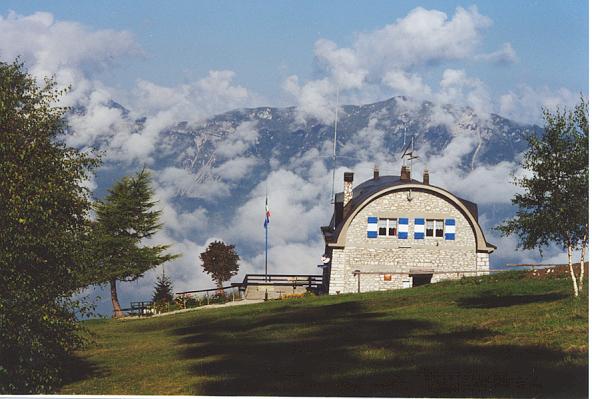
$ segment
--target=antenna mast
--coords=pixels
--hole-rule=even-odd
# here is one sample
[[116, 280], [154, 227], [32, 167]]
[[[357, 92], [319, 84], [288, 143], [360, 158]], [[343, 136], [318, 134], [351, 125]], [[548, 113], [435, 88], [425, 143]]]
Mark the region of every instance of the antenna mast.
[[403, 166], [406, 166], [406, 161], [409, 160], [410, 164], [409, 168], [410, 176], [411, 176], [412, 169], [413, 163], [413, 159], [416, 159], [420, 157], [415, 155], [414, 154], [414, 135], [412, 135], [411, 140], [411, 141], [405, 148], [401, 157], [403, 160]]
[[339, 84], [337, 88], [336, 103], [335, 111], [334, 130], [333, 153], [332, 160], [333, 160], [332, 183], [331, 200], [332, 205], [335, 200], [335, 183], [336, 161], [336, 157], [337, 135], [338, 109], [339, 105]]

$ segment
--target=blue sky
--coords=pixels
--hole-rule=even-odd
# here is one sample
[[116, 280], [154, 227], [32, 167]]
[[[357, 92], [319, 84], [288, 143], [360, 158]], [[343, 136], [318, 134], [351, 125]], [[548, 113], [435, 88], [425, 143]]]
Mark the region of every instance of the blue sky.
[[[503, 67], [480, 63], [457, 62], [454, 66], [464, 68], [468, 74], [485, 81], [493, 94], [499, 94], [523, 84], [533, 87], [548, 86], [552, 91], [563, 87], [573, 92], [588, 91], [588, 5], [586, 1], [507, 1], [454, 2], [448, 1], [264, 1], [124, 1], [81, 2], [65, 1], [42, 2], [3, 1], [3, 16], [11, 10], [24, 16], [39, 11], [50, 11], [57, 20], [77, 21], [91, 29], [125, 30], [131, 32], [145, 53], [144, 57], [118, 60], [117, 67], [102, 72], [99, 78], [112, 85], [122, 88], [131, 88], [137, 79], [145, 79], [163, 85], [172, 86], [204, 77], [209, 70], [233, 70], [236, 74], [235, 81], [261, 96], [270, 105], [293, 103], [281, 89], [283, 81], [290, 75], [297, 75], [302, 79], [314, 79], [318, 73], [313, 52], [314, 43], [322, 38], [331, 40], [341, 47], [350, 46], [357, 33], [374, 31], [403, 18], [415, 7], [440, 10], [451, 16], [456, 8], [476, 5], [480, 14], [491, 19], [492, 23], [481, 35], [481, 51], [494, 51], [503, 43], [510, 43], [518, 58], [517, 62]], [[435, 83], [441, 70], [437, 66], [424, 79]]]

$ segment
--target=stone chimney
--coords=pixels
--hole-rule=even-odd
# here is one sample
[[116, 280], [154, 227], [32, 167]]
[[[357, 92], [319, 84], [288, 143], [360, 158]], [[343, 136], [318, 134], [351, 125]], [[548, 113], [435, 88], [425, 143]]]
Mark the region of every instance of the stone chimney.
[[378, 180], [379, 178], [379, 170], [377, 165], [375, 165], [373, 171], [373, 178], [374, 180]]
[[401, 171], [400, 180], [403, 182], [410, 182], [411, 180], [411, 172], [410, 167], [403, 165], [401, 169]]
[[353, 181], [354, 173], [352, 172], [345, 172], [344, 175], [344, 182], [343, 201], [343, 205], [344, 207], [349, 203], [353, 196]]
[[424, 169], [423, 176], [423, 184], [428, 185], [429, 185], [429, 173], [428, 169]]

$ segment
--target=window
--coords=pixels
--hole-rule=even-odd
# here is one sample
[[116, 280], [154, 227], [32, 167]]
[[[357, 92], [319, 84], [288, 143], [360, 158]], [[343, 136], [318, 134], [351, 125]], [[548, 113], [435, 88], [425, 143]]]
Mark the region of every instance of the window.
[[444, 220], [440, 219], [428, 219], [426, 220], [426, 224], [425, 231], [426, 237], [443, 237], [444, 235]]
[[396, 237], [397, 233], [397, 219], [380, 218], [378, 221], [378, 237]]

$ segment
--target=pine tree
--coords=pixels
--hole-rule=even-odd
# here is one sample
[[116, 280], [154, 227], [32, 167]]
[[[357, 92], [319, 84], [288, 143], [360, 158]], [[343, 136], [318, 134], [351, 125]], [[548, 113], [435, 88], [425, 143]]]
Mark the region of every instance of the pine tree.
[[213, 241], [208, 247], [200, 256], [202, 263], [203, 270], [211, 276], [218, 289], [218, 294], [223, 294], [223, 282], [227, 281], [238, 273], [239, 265], [238, 263], [240, 259], [235, 250], [234, 245], [227, 245], [220, 241]]
[[[531, 173], [525, 177], [515, 180], [515, 184], [522, 188], [524, 192], [515, 195], [511, 202], [519, 208], [515, 217], [505, 221], [496, 228], [505, 235], [518, 234], [519, 246], [525, 249], [542, 248], [552, 243], [557, 243], [567, 250], [569, 269], [573, 284], [574, 296], [578, 296], [583, 284], [583, 260], [587, 246], [588, 233], [588, 105], [582, 97], [574, 112], [544, 110], [545, 126], [542, 138], [532, 134], [527, 138], [530, 146], [523, 158], [522, 167]], [[579, 285], [572, 264], [573, 252], [579, 247], [582, 252]]]
[[165, 275], [164, 270], [163, 271], [162, 276], [157, 277], [157, 281], [155, 286], [153, 295], [152, 300], [155, 304], [160, 303], [168, 304], [173, 302], [173, 285], [171, 279]]
[[142, 246], [142, 240], [151, 237], [163, 226], [158, 222], [162, 211], [152, 209], [157, 203], [152, 199], [154, 194], [150, 184], [150, 176], [147, 171], [143, 170], [133, 177], [124, 177], [113, 185], [104, 201], [100, 201], [95, 204], [97, 219], [94, 225], [93, 246], [98, 281], [110, 284], [111, 292], [111, 297], [115, 318], [123, 316], [117, 293], [117, 281], [133, 281], [141, 277], [144, 272], [179, 256], [165, 253], [171, 245]]

